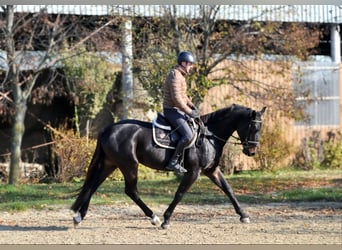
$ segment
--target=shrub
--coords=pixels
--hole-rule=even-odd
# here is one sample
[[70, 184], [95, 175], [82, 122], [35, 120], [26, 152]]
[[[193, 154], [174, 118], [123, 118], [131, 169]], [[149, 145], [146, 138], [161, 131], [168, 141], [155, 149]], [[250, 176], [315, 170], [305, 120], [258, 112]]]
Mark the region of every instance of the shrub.
[[284, 138], [285, 132], [281, 128], [280, 124], [275, 124], [272, 126], [263, 126], [263, 127], [260, 139], [259, 150], [254, 158], [258, 165], [260, 170], [273, 171], [277, 169], [282, 168], [288, 165], [288, 161], [295, 150], [293, 143], [289, 142], [288, 140]]
[[[77, 182], [81, 181], [85, 178], [87, 170], [91, 161], [96, 145], [96, 140], [92, 139], [87, 139], [85, 136], [81, 137], [77, 135], [78, 134], [73, 132], [75, 131], [62, 129], [58, 131], [56, 129], [54, 132], [54, 138], [55, 142], [54, 149], [58, 159], [58, 171], [55, 175], [55, 181], [62, 182], [74, 181]], [[154, 179], [161, 175], [161, 173], [156, 174], [158, 171], [151, 169], [141, 165], [138, 169], [140, 179]], [[122, 181], [123, 177], [122, 173], [117, 169], [107, 178], [115, 181]]]
[[296, 167], [307, 170], [315, 169], [319, 167], [323, 159], [322, 157], [323, 155], [323, 141], [320, 137], [320, 131], [313, 131], [311, 136], [310, 137], [306, 137], [301, 140], [301, 144], [298, 151], [296, 152], [295, 157], [293, 164]]
[[65, 182], [73, 180], [78, 180], [84, 177], [86, 173], [87, 167], [89, 166], [96, 144], [96, 140], [90, 139], [85, 138], [87, 137], [81, 137], [74, 133], [74, 131], [63, 129], [59, 131], [54, 131], [54, 138], [55, 142], [54, 149], [58, 159], [58, 170], [55, 177], [57, 182]]
[[326, 168], [342, 168], [342, 133], [339, 131], [336, 133], [330, 131], [327, 135], [328, 135], [328, 139], [324, 142], [323, 149], [323, 157], [324, 157], [322, 162], [321, 167]]
[[296, 167], [303, 169], [310, 170], [320, 168], [342, 168], [342, 139], [341, 132], [337, 132], [337, 133], [330, 131], [327, 134], [327, 139], [322, 139], [320, 131], [313, 131], [311, 136], [307, 138], [303, 138], [299, 150], [296, 152], [293, 164]]

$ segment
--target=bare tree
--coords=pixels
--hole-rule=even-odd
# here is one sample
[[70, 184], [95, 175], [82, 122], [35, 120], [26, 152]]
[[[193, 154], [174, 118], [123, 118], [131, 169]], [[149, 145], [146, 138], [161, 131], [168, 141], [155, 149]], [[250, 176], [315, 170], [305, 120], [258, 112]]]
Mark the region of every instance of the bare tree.
[[131, 17], [127, 16], [129, 17], [124, 18], [122, 26], [122, 40], [121, 44], [122, 50], [121, 48], [122, 54], [122, 86], [123, 112], [123, 119], [126, 119], [130, 117], [130, 113], [132, 108], [133, 98], [133, 74], [132, 70], [133, 62], [133, 58], [132, 27], [132, 22]]
[[[11, 153], [9, 184], [16, 184], [19, 174], [19, 166], [20, 162], [22, 138], [25, 131], [24, 121], [27, 109], [27, 101], [39, 75], [44, 67], [45, 68], [55, 64], [56, 60], [51, 58], [51, 56], [54, 51], [56, 43], [56, 39], [60, 33], [58, 27], [60, 20], [58, 15], [54, 23], [49, 23], [47, 44], [46, 45], [46, 51], [35, 58], [28, 58], [25, 50], [31, 47], [31, 46], [39, 24], [32, 21], [39, 19], [42, 13], [33, 14], [28, 20], [24, 15], [16, 23], [15, 19], [14, 6], [8, 5], [3, 8], [7, 23], [5, 29], [3, 30], [5, 43], [6, 43], [5, 50], [7, 53], [7, 60], [8, 68], [5, 80], [11, 87], [13, 98], [15, 115], [12, 130]], [[35, 25], [31, 28], [36, 32], [32, 32], [30, 36], [28, 36], [25, 44], [18, 44], [16, 38], [21, 30], [30, 25]], [[33, 73], [26, 75], [21, 73], [21, 66], [26, 64], [33, 65]], [[18, 46], [22, 49], [17, 51]]]
[[[221, 5], [199, 5], [200, 16], [195, 19], [180, 18], [176, 16], [175, 6], [166, 7], [165, 15], [160, 18], [136, 20], [141, 26], [142, 21], [145, 25], [136, 32], [136, 49], [139, 56], [135, 62], [136, 75], [142, 83], [144, 87], [150, 91], [154, 103], [159, 102], [161, 98], [161, 88], [166, 72], [175, 62], [176, 54], [181, 50], [189, 50], [195, 53], [198, 61], [195, 74], [191, 77], [193, 84], [191, 91], [194, 101], [199, 105], [210, 88], [223, 84], [229, 84], [243, 95], [261, 100], [268, 100], [270, 96], [261, 96], [250, 90], [250, 84], [264, 90], [273, 95], [275, 99], [279, 100], [279, 109], [293, 107], [290, 102], [295, 100], [291, 89], [267, 84], [257, 81], [250, 76], [251, 69], [244, 59], [255, 60], [262, 59], [263, 55], [285, 56], [269, 65], [268, 72], [281, 75], [289, 64], [284, 62], [284, 58], [291, 55], [300, 58], [306, 58], [319, 42], [319, 31], [313, 27], [309, 27], [304, 24], [296, 23], [264, 22], [251, 20], [245, 21], [230, 21], [219, 19], [218, 15]], [[218, 78], [212, 77], [219, 65], [228, 59], [231, 63], [229, 67], [219, 69], [224, 73]]]
[[[90, 30], [84, 30], [87, 25], [83, 25], [83, 30], [76, 26], [83, 21], [74, 22], [73, 17], [63, 16], [59, 14], [53, 15], [48, 15], [44, 9], [37, 13], [16, 13], [13, 5], [2, 6], [3, 12], [2, 11], [1, 34], [0, 44], [1, 42], [7, 55], [6, 61], [8, 66], [2, 86], [9, 86], [9, 92], [2, 91], [2, 96], [13, 96], [13, 101], [14, 119], [13, 124], [11, 146], [10, 176], [8, 184], [16, 184], [18, 180], [20, 167], [22, 138], [25, 130], [24, 121], [27, 109], [27, 103], [33, 89], [39, 76], [44, 68], [51, 68], [62, 62], [65, 56], [72, 57], [78, 53], [76, 48], [85, 44], [91, 47], [95, 47], [105, 28], [113, 23], [113, 16], [105, 22]], [[65, 47], [69, 48], [69, 53], [66, 55], [60, 51]]]

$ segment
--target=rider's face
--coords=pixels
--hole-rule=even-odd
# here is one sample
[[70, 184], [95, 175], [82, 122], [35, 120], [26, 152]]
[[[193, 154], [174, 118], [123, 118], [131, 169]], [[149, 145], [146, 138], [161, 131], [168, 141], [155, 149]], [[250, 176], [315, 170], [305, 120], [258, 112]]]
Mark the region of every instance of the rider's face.
[[182, 66], [185, 68], [187, 73], [189, 73], [193, 66], [193, 63], [189, 62], [182, 62]]

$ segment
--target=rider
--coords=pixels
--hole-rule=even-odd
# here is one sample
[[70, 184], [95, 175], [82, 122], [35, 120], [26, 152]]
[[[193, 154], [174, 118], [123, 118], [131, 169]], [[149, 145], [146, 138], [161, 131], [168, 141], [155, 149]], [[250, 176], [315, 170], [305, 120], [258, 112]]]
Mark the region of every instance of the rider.
[[177, 129], [181, 136], [174, 153], [166, 167], [166, 169], [176, 171], [180, 173], [184, 173], [188, 171], [179, 163], [185, 147], [188, 146], [193, 137], [193, 133], [187, 122], [187, 115], [193, 118], [199, 117], [199, 112], [198, 110], [187, 95], [187, 86], [185, 76], [188, 74], [195, 63], [194, 57], [192, 53], [187, 51], [179, 52], [177, 59], [178, 65], [172, 69], [169, 72], [164, 83], [163, 111], [165, 116], [169, 121], [173, 127]]

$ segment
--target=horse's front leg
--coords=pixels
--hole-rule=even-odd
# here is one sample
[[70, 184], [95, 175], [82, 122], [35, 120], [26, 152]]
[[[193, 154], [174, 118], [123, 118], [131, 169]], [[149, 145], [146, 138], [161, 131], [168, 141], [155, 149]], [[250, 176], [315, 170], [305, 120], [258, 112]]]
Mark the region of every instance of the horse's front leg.
[[184, 195], [199, 176], [199, 170], [191, 171], [188, 170], [188, 172], [184, 174], [184, 175], [178, 188], [175, 194], [175, 196], [173, 200], [167, 209], [164, 213], [164, 221], [161, 226], [163, 229], [167, 229], [169, 226], [170, 222], [170, 218], [175, 208], [179, 202], [180, 202]]
[[212, 180], [220, 189], [224, 191], [224, 192], [229, 198], [233, 205], [235, 209], [236, 213], [240, 215], [240, 221], [243, 223], [249, 223], [250, 221], [249, 216], [244, 212], [235, 196], [231, 187], [225, 179], [222, 173], [218, 167], [213, 170], [205, 171], [204, 174]]

